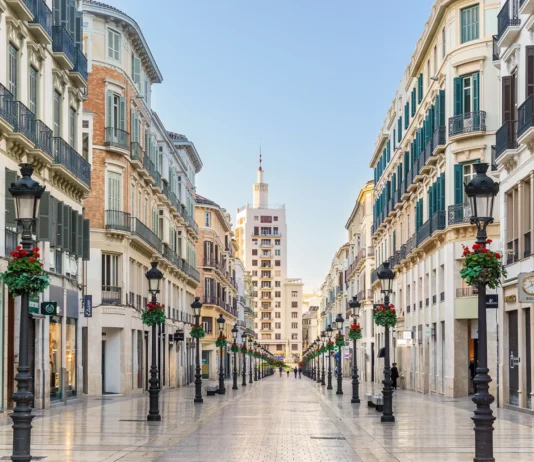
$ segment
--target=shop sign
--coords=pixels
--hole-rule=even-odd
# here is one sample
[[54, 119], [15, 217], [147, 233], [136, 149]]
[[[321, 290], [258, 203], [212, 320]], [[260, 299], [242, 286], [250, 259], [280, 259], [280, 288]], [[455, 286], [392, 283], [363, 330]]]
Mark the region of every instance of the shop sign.
[[92, 317], [92, 295], [85, 295], [84, 298], [84, 302], [83, 306], [84, 310], [84, 317]]
[[29, 313], [39, 314], [39, 297], [37, 296], [30, 296], [29, 299]]
[[177, 331], [179, 332], [174, 333], [173, 339], [175, 340], [173, 341], [184, 341], [185, 337], [184, 332]]
[[518, 276], [518, 286], [519, 302], [526, 303], [534, 303], [534, 272], [530, 273], [520, 273]]
[[45, 302], [41, 303], [41, 314], [46, 315], [57, 315], [57, 302]]
[[498, 294], [487, 294], [486, 297], [486, 308], [489, 309], [497, 309], [498, 307], [498, 300], [499, 302]]

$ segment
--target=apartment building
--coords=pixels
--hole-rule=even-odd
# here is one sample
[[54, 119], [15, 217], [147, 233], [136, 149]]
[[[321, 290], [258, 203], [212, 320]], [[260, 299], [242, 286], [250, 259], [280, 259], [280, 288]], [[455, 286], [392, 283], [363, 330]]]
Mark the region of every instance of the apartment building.
[[157, 261], [164, 276], [157, 300], [165, 306], [167, 321], [157, 327], [157, 361], [162, 389], [186, 384], [193, 380], [193, 344], [188, 337], [188, 325], [194, 321], [190, 306], [200, 280], [196, 265], [196, 243], [198, 239], [198, 228], [193, 219], [195, 175], [201, 170], [202, 163], [194, 145], [185, 136], [167, 131], [151, 105], [152, 85], [162, 82], [161, 73], [140, 28], [134, 19], [113, 7], [91, 0], [83, 0], [84, 33], [89, 73], [89, 96], [85, 106], [84, 124], [92, 134], [87, 140], [93, 163], [92, 191], [84, 202], [85, 213], [91, 220], [91, 247], [87, 278], [87, 293], [93, 297], [93, 316], [84, 323], [83, 345], [91, 345], [91, 354], [85, 358], [87, 371], [85, 392], [91, 395], [110, 393], [139, 394], [148, 388], [151, 330], [141, 322], [141, 314], [149, 300], [148, 285], [145, 275], [152, 261]]
[[[374, 186], [373, 181], [370, 181], [360, 190], [353, 209], [345, 226], [348, 233], [348, 260], [345, 272], [346, 289], [348, 293], [348, 300], [355, 296], [361, 304], [359, 322], [362, 327], [362, 338], [358, 343], [357, 357], [359, 368], [360, 380], [375, 382], [376, 373], [379, 366], [375, 359], [377, 355], [375, 347], [373, 311], [374, 294], [371, 288], [371, 275], [375, 268], [374, 248], [371, 235], [373, 219], [373, 192]], [[352, 311], [349, 306], [347, 313], [348, 321], [352, 323]]]
[[287, 361], [296, 361], [301, 356], [302, 334], [301, 316], [302, 310], [302, 280], [287, 278], [287, 227], [285, 206], [271, 206], [268, 201], [268, 184], [264, 182], [264, 171], [260, 163], [257, 173], [257, 182], [253, 186], [253, 202], [237, 210], [237, 220], [235, 234], [239, 249], [238, 256], [251, 276], [254, 291], [253, 298], [255, 317], [255, 331], [259, 342], [279, 359]]
[[[91, 188], [91, 154], [82, 146], [81, 123], [83, 104], [87, 90], [87, 63], [82, 47], [82, 14], [76, 1], [35, 0], [0, 2], [0, 131], [0, 208], [5, 211], [0, 214], [0, 272], [6, 269], [8, 255], [20, 242], [15, 216], [14, 201], [7, 188], [20, 177], [19, 163], [31, 163], [34, 167], [33, 177], [47, 189], [41, 200], [39, 220], [34, 240], [40, 248], [45, 269], [51, 277], [51, 286], [37, 297], [30, 297], [31, 316], [29, 330], [31, 387], [35, 408], [48, 408], [55, 400], [67, 402], [82, 393], [81, 307], [82, 303], [83, 260], [88, 258], [89, 224], [81, 203]], [[0, 345], [0, 357], [3, 365], [0, 377], [0, 408], [7, 409], [13, 407], [11, 397], [15, 387], [14, 379], [18, 361], [18, 331], [20, 299], [10, 297], [5, 286], [0, 281], [0, 310], [4, 313]], [[39, 306], [42, 301], [57, 301], [58, 312], [56, 316], [41, 316]]]
[[500, 127], [496, 133], [496, 165], [500, 186], [499, 198], [501, 246], [508, 275], [504, 282], [499, 301], [498, 322], [503, 333], [499, 346], [500, 367], [499, 372], [499, 402], [513, 409], [532, 410], [532, 384], [534, 377], [532, 362], [534, 351], [532, 336], [534, 329], [534, 257], [532, 253], [534, 242], [534, 159], [532, 155], [532, 142], [534, 138], [534, 49], [531, 30], [534, 22], [534, 0], [513, 0], [504, 2], [498, 14], [498, 32], [493, 37], [493, 64], [500, 73], [500, 108], [499, 114]]
[[201, 321], [207, 336], [201, 339], [202, 376], [207, 379], [216, 380], [219, 374], [220, 362], [223, 361], [225, 376], [230, 376], [230, 348], [224, 348], [222, 359], [220, 349], [216, 347], [215, 343], [219, 333], [217, 321], [221, 313], [226, 321], [223, 333], [231, 344], [232, 338], [232, 329], [238, 320], [238, 287], [236, 279], [236, 242], [233, 238], [232, 224], [229, 213], [214, 202], [196, 193], [195, 219], [199, 227], [199, 238], [197, 244], [198, 263], [200, 271], [200, 283], [196, 291], [196, 296], [200, 297], [203, 304], [201, 316]]
[[[474, 175], [474, 164], [478, 162], [492, 163], [492, 147], [495, 143], [494, 133], [499, 128], [498, 101], [499, 82], [496, 69], [493, 65], [492, 47], [500, 5], [497, 1], [436, 0], [379, 132], [370, 164], [374, 171], [374, 202], [372, 235], [377, 269], [384, 261], [389, 261], [395, 272], [394, 292], [391, 301], [396, 305], [398, 317], [394, 358], [399, 365], [401, 386], [425, 393], [435, 393], [453, 397], [469, 395], [473, 390], [469, 365], [477, 363], [477, 294], [461, 280], [462, 245], [471, 245], [475, 240], [475, 228], [469, 224], [470, 213], [463, 187]], [[497, 371], [496, 312], [488, 316], [488, 354], [490, 371]], [[498, 206], [494, 212], [497, 219], [487, 230], [496, 248], [500, 235]], [[375, 349], [384, 346], [383, 329], [375, 329]], [[377, 302], [382, 299], [375, 270], [371, 280]], [[491, 391], [495, 393], [495, 380]]]
[[322, 330], [319, 329], [318, 319], [320, 307], [317, 305], [312, 305], [303, 313], [302, 318], [302, 335], [303, 349], [307, 348], [316, 340], [318, 336], [320, 337]]

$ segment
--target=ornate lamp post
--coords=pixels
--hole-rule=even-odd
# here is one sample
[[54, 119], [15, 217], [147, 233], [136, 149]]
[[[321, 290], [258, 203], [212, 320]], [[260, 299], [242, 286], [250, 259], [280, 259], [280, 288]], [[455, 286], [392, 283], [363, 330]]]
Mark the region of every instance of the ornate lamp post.
[[[254, 358], [254, 381], [256, 381], [258, 380], [257, 367], [257, 359], [255, 355]], [[258, 349], [257, 350], [258, 343], [255, 341], [254, 341], [253, 346], [254, 346], [254, 350], [253, 350], [257, 355]]]
[[[243, 353], [243, 360], [242, 379], [242, 387], [246, 387], [247, 383], [246, 376], [246, 354], [244, 350]], [[245, 348], [247, 344], [247, 337], [245, 333], [242, 333], [242, 344]]]
[[[357, 341], [354, 337], [353, 342], [353, 356], [352, 379], [352, 396], [351, 403], [360, 403], [359, 394], [359, 381], [357, 363]], [[353, 323], [356, 324], [359, 316], [360, 304], [355, 295], [349, 303], [350, 308], [352, 309], [353, 315]]]
[[[331, 359], [331, 351], [327, 351], [328, 357], [328, 364], [327, 385], [327, 389], [329, 390], [333, 389], [332, 384], [332, 380]], [[326, 334], [328, 341], [331, 341], [333, 333], [333, 329], [330, 324], [326, 329]]]
[[[150, 406], [149, 413], [147, 417], [147, 421], [161, 421], [161, 416], [159, 412], [159, 395], [160, 387], [158, 369], [156, 361], [156, 324], [153, 324], [151, 333], [152, 341], [152, 347], [150, 377], [149, 381], [150, 385], [149, 392], [149, 402]], [[152, 303], [157, 303], [157, 295], [160, 291], [160, 284], [163, 274], [157, 267], [158, 263], [156, 262], [151, 262], [152, 268], [147, 271], [146, 276], [149, 286], [149, 291], [152, 296]]]
[[[224, 373], [224, 367], [223, 348], [221, 345], [220, 350], [220, 360], [219, 377], [219, 381], [218, 394], [225, 394]], [[221, 313], [217, 320], [218, 328], [219, 326], [220, 336], [222, 336], [224, 327], [226, 320]]]
[[[325, 353], [321, 354], [322, 365], [322, 369], [321, 384], [323, 387], [325, 384], [325, 358], [324, 354]], [[326, 345], [326, 333], [324, 330], [321, 332], [321, 336], [322, 342], [321, 347], [325, 347]]]
[[[383, 413], [381, 417], [381, 422], [395, 422], [395, 418], [393, 414], [392, 403], [392, 393], [393, 395], [390, 362], [390, 352], [389, 339], [390, 329], [386, 324], [385, 329], [385, 352], [384, 365], [383, 396], [384, 400]], [[390, 302], [389, 296], [392, 292], [392, 289], [394, 274], [389, 265], [389, 262], [385, 261], [376, 273], [381, 283], [381, 290], [384, 295], [384, 308], [389, 310]]]
[[[16, 405], [11, 416], [13, 423], [13, 449], [12, 460], [23, 461], [28, 461], [33, 458], [30, 454], [31, 446], [32, 412], [30, 404], [33, 400], [33, 394], [30, 390], [30, 383], [32, 379], [29, 364], [29, 294], [24, 292], [21, 296], [21, 310], [19, 344], [19, 360], [16, 377], [17, 389], [13, 395], [13, 399]], [[30, 257], [32, 253], [32, 232], [39, 215], [40, 199], [46, 188], [31, 178], [33, 171], [33, 164], [20, 164], [22, 177], [10, 185], [9, 190], [14, 199], [16, 219], [18, 224], [22, 227], [22, 235], [21, 242], [22, 250], [27, 252]]]
[[[202, 386], [201, 374], [200, 355], [200, 338], [196, 336], [195, 341], [195, 357], [195, 394], [194, 403], [201, 403], [203, 402], [201, 386]], [[195, 297], [194, 301], [191, 305], [194, 314], [195, 320], [196, 325], [200, 325], [200, 317], [202, 305], [200, 301], [200, 297]]]
[[[320, 374], [321, 366], [321, 359], [319, 355], [317, 357], [317, 368], [316, 381], [317, 383], [321, 383], [321, 372]], [[316, 342], [316, 349], [319, 354], [322, 346], [321, 342], [319, 337], [317, 337]]]
[[[315, 356], [312, 360], [312, 375], [311, 379], [315, 381], [316, 377], [316, 359]], [[311, 345], [311, 353], [313, 354], [315, 351], [315, 340]]]
[[[342, 383], [343, 378], [342, 373], [342, 347], [339, 347], [338, 375], [337, 376], [337, 387], [336, 394], [341, 395], [343, 394]], [[336, 318], [335, 322], [338, 330], [338, 335], [341, 335], [344, 322], [344, 318], [342, 316], [340, 312]]]
[[[237, 354], [234, 350], [233, 355], [233, 384], [232, 388], [233, 390], [237, 390], [238, 389], [237, 380]], [[233, 346], [237, 346], [237, 343], [236, 343], [238, 331], [237, 325], [236, 323], [232, 329], [233, 345]]]
[[253, 341], [252, 336], [248, 336], [249, 352], [250, 352], [249, 363], [249, 384], [254, 382], [253, 381], [253, 354], [252, 356], [253, 350]]
[[[487, 362], [487, 329], [486, 306], [486, 284], [480, 283], [478, 287], [478, 363], [474, 380], [477, 388], [473, 400], [477, 407], [472, 418], [474, 422], [475, 440], [475, 462], [482, 461], [494, 461], [493, 452], [493, 423], [495, 419], [491, 407], [494, 398], [488, 391], [491, 380]], [[494, 200], [499, 191], [499, 185], [486, 175], [488, 168], [488, 163], [473, 164], [477, 175], [465, 186], [465, 192], [470, 202], [472, 215], [469, 221], [477, 227], [477, 239], [476, 243], [485, 249], [487, 238], [487, 226], [493, 222], [493, 210]]]

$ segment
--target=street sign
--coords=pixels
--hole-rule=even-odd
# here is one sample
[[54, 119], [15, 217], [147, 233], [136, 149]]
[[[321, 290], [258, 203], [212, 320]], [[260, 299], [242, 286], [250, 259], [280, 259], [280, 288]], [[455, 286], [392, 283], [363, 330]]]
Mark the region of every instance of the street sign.
[[45, 302], [41, 303], [41, 314], [46, 315], [57, 315], [57, 302]]
[[39, 314], [39, 297], [37, 296], [30, 296], [29, 299], [29, 313]]
[[84, 298], [84, 317], [92, 317], [92, 295], [85, 295]]
[[179, 331], [175, 333], [174, 334], [173, 339], [176, 341], [184, 341], [185, 337], [184, 333], [183, 331]]
[[497, 309], [498, 307], [498, 294], [486, 294], [486, 308], [489, 309]]

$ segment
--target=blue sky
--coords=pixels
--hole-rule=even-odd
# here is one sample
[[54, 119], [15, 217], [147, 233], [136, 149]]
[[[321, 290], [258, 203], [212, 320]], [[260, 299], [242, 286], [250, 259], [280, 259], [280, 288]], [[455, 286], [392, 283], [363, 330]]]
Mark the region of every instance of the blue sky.
[[289, 241], [289, 277], [303, 277], [307, 289], [319, 289], [336, 251], [347, 239], [345, 225], [360, 189], [373, 176], [369, 163], [377, 133], [431, 10], [433, 0], [188, 0], [103, 0], [134, 18], [140, 25], [164, 77], [164, 82], [154, 88], [153, 106], [168, 129], [182, 133], [195, 143], [205, 166], [197, 177], [197, 191], [231, 211], [233, 218], [237, 208], [252, 200], [252, 185], [256, 180], [259, 147], [261, 142], [266, 180], [269, 184], [271, 204], [286, 203]]

